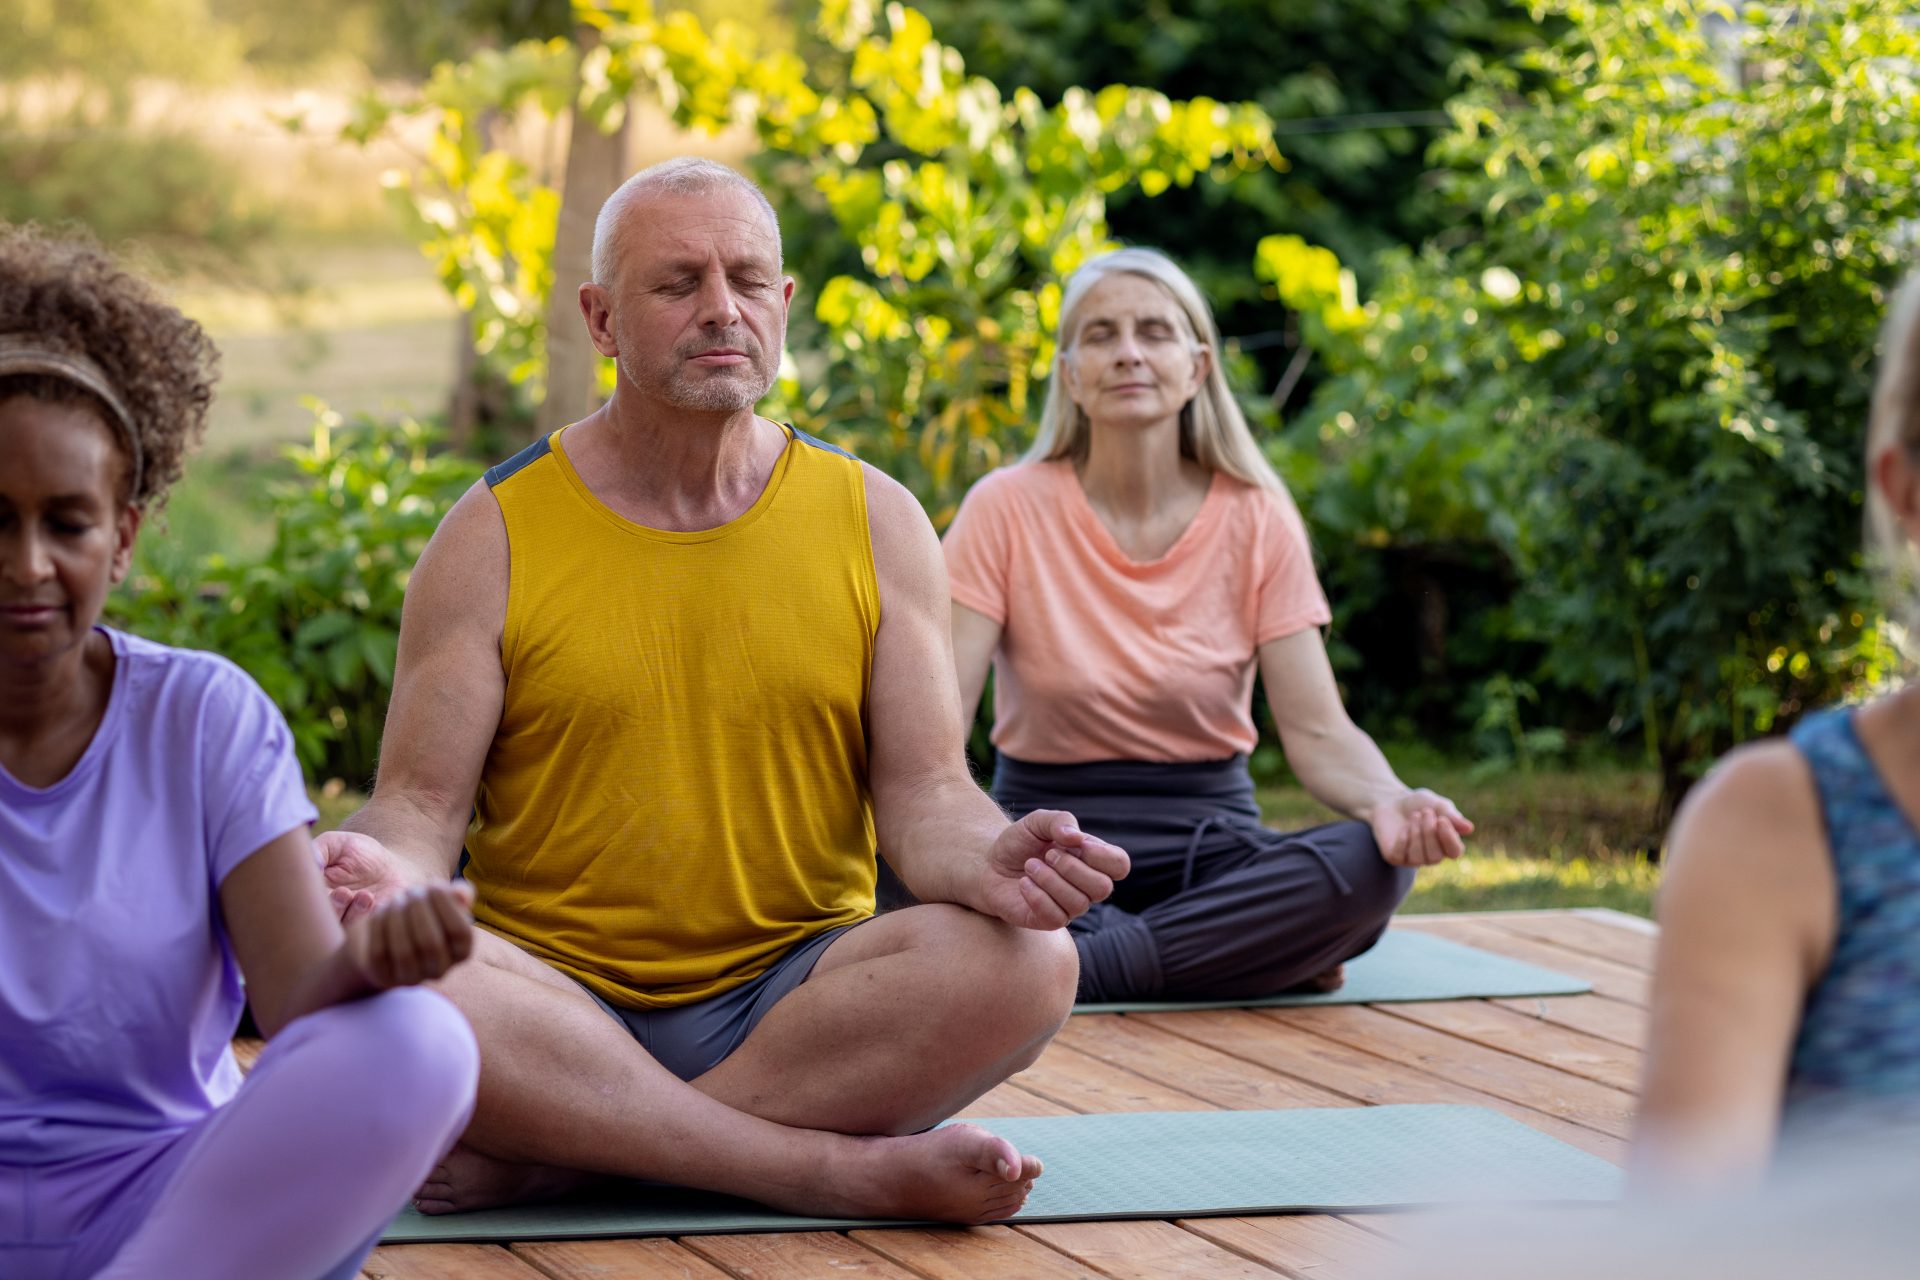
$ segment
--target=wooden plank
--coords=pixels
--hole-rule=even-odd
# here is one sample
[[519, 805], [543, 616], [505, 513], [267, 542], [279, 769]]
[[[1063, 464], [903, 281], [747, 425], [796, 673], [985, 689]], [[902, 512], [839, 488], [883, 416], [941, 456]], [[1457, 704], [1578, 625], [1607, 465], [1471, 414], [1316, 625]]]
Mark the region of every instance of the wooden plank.
[[1646, 1008], [1595, 995], [1527, 997], [1495, 1000], [1491, 1003], [1534, 1020], [1577, 1030], [1635, 1050], [1643, 1050], [1646, 1042], [1649, 1018]]
[[1296, 1028], [1283, 1027], [1249, 1009], [1135, 1016], [1180, 1033], [1202, 1039], [1219, 1050], [1281, 1073], [1305, 1079], [1363, 1104], [1446, 1103], [1482, 1106], [1497, 1110], [1576, 1147], [1616, 1163], [1624, 1162], [1627, 1145], [1621, 1138], [1455, 1082], [1417, 1067]]
[[1475, 1044], [1364, 1006], [1326, 1006], [1257, 1010], [1257, 1015], [1414, 1067], [1447, 1080], [1625, 1139], [1632, 1127], [1633, 1095], [1503, 1051]]
[[930, 1280], [974, 1280], [979, 1276], [995, 1275], [1037, 1280], [1074, 1280], [1099, 1274], [1061, 1253], [1002, 1225], [934, 1230], [902, 1229], [870, 1230], [849, 1233], [857, 1242]]
[[1476, 920], [1461, 918], [1431, 921], [1412, 916], [1403, 921], [1404, 926], [1509, 956], [1588, 980], [1597, 994], [1643, 1006], [1647, 1005], [1651, 986], [1648, 973], [1618, 963], [1497, 929]]
[[362, 1275], [370, 1280], [542, 1280], [541, 1273], [503, 1248], [492, 1245], [446, 1244], [379, 1246], [362, 1266]]
[[1482, 1000], [1460, 1000], [1372, 1006], [1378, 1010], [1433, 1029], [1630, 1092], [1638, 1087], [1641, 1054], [1612, 1042], [1533, 1019]]
[[[1293, 1107], [1336, 1107], [1352, 1105], [1346, 1097], [1291, 1076], [1267, 1071], [1243, 1058], [1232, 1057], [1208, 1046], [1203, 1038], [1184, 1038], [1134, 1014], [1074, 1017], [1054, 1041], [1228, 1109], [1275, 1109]], [[1178, 1020], [1186, 1013], [1160, 1014], [1161, 1019]]]
[[909, 1277], [913, 1274], [843, 1234], [828, 1232], [791, 1232], [684, 1237], [681, 1243], [739, 1280], [826, 1280], [851, 1275], [878, 1277]]
[[1609, 907], [1583, 907], [1568, 909], [1570, 913], [1583, 918], [1597, 920], [1628, 931], [1658, 936], [1659, 927], [1655, 920]]
[[1646, 972], [1653, 971], [1658, 935], [1631, 931], [1613, 924], [1567, 912], [1549, 917], [1531, 916], [1517, 920], [1492, 915], [1478, 922], [1484, 926], [1613, 961]]
[[1338, 1215], [1339, 1221], [1395, 1245], [1415, 1244], [1426, 1245], [1432, 1241], [1437, 1226], [1459, 1212], [1454, 1208], [1398, 1211], [1356, 1211]]
[[1070, 1109], [1009, 1082], [1004, 1082], [957, 1113], [958, 1118], [1031, 1116], [1071, 1114]]
[[1271, 1280], [1280, 1270], [1246, 1258], [1169, 1222], [1145, 1220], [1024, 1225], [1015, 1229], [1116, 1280], [1176, 1280], [1185, 1276], [1204, 1280]]
[[1036, 1064], [1014, 1077], [1014, 1082], [1022, 1088], [1076, 1112], [1160, 1111], [1213, 1109], [1212, 1105], [1185, 1091], [1153, 1081], [1056, 1041], [1048, 1047]]
[[265, 1040], [254, 1037], [236, 1037], [231, 1044], [236, 1061], [243, 1074], [251, 1070], [265, 1046]]
[[[1584, 977], [1597, 987], [1591, 996], [1249, 1012], [1233, 1011], [1076, 1018], [1033, 1068], [977, 1100], [966, 1115], [1038, 1115], [1077, 1111], [1167, 1110], [1402, 1102], [1462, 1102], [1491, 1107], [1616, 1162], [1642, 1046], [1654, 934], [1598, 911], [1495, 913], [1403, 918], [1397, 923]], [[394, 1246], [375, 1251], [362, 1274], [369, 1280], [518, 1280], [672, 1276], [696, 1279], [846, 1275], [953, 1277], [993, 1274], [1080, 1277], [1288, 1275], [1313, 1280], [1343, 1275], [1399, 1248], [1393, 1242], [1427, 1214], [1358, 1214], [1064, 1224], [988, 1228], [810, 1233], [528, 1244], [503, 1249], [469, 1245]], [[239, 1041], [235, 1054], [250, 1068], [261, 1042]]]
[[1405, 1251], [1387, 1239], [1329, 1215], [1288, 1215], [1241, 1218], [1224, 1217], [1181, 1220], [1177, 1225], [1238, 1253], [1314, 1280], [1337, 1280], [1341, 1277], [1374, 1274], [1377, 1269]]
[[661, 1238], [520, 1243], [510, 1246], [513, 1254], [551, 1280], [724, 1280], [727, 1274], [673, 1240]]

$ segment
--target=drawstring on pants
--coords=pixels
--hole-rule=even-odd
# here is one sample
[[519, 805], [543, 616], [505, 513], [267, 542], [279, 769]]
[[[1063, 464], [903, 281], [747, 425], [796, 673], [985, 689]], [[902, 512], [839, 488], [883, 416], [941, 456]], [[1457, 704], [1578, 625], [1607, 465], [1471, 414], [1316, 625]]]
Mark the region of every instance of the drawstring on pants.
[[[1185, 851], [1180, 889], [1183, 893], [1192, 887], [1197, 854], [1206, 832], [1216, 826], [1251, 852], [1259, 853], [1272, 845], [1286, 843], [1286, 837], [1258, 828], [1250, 830], [1217, 814], [1210, 814], [1195, 821]], [[1303, 846], [1320, 864], [1339, 893], [1349, 897], [1354, 890], [1325, 851], [1312, 841], [1302, 841]]]

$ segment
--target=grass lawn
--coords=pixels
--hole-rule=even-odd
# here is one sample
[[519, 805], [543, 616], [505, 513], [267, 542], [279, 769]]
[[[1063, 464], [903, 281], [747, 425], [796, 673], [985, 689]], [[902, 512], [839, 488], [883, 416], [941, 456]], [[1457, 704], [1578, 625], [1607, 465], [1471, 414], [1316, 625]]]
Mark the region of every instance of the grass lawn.
[[[1470, 763], [1446, 760], [1417, 749], [1387, 750], [1403, 778], [1447, 795], [1477, 827], [1462, 859], [1421, 871], [1403, 913], [1569, 907], [1606, 907], [1649, 917], [1660, 871], [1645, 850], [1659, 841], [1651, 820], [1659, 784], [1654, 773], [1612, 765], [1479, 775]], [[1262, 787], [1258, 797], [1268, 824], [1294, 830], [1335, 817], [1296, 784]]]

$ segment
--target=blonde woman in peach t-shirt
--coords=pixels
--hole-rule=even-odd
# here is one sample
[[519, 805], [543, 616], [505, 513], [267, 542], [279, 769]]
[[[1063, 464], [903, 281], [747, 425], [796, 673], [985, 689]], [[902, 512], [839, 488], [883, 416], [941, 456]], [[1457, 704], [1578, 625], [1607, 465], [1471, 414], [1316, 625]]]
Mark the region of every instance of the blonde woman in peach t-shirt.
[[[1372, 946], [1412, 882], [1412, 869], [1457, 856], [1472, 826], [1444, 796], [1406, 786], [1342, 705], [1319, 631], [1330, 619], [1297, 509], [1255, 443], [1213, 355], [1218, 345], [1209, 308], [1190, 278], [1161, 253], [1136, 247], [1096, 257], [1072, 276], [1063, 297], [1059, 347], [1037, 442], [1021, 464], [990, 474], [970, 491], [944, 541], [953, 594], [953, 640], [963, 709], [971, 716], [991, 665], [995, 672], [995, 797], [1008, 809], [1069, 808], [1087, 829], [1130, 850], [1134, 870], [1107, 904], [1096, 904], [1073, 926], [1081, 960], [1080, 1000], [1255, 998], [1294, 986], [1337, 987], [1342, 963]], [[1289, 764], [1313, 796], [1354, 819], [1288, 834], [1261, 827], [1245, 760], [1256, 741], [1250, 699], [1257, 662]]]

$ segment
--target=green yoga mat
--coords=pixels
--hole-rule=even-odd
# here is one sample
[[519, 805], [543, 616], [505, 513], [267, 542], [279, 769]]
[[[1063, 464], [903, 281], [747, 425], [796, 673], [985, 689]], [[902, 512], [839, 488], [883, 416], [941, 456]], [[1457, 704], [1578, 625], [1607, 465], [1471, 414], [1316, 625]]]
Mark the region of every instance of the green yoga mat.
[[1295, 994], [1227, 1001], [1149, 1001], [1076, 1004], [1074, 1013], [1159, 1012], [1201, 1009], [1410, 1002], [1456, 999], [1564, 995], [1589, 992], [1592, 985], [1581, 979], [1412, 930], [1389, 930], [1371, 950], [1345, 964], [1346, 982], [1332, 993]]
[[[1340, 1109], [1127, 1113], [978, 1120], [1048, 1166], [1016, 1222], [1211, 1216], [1285, 1212], [1335, 1212], [1469, 1203], [1602, 1201], [1619, 1194], [1619, 1169], [1490, 1109], [1451, 1105], [1397, 1105]], [[814, 1230], [909, 1225], [901, 1222], [799, 1217], [714, 1194], [631, 1184], [593, 1197], [435, 1217], [404, 1211], [387, 1230], [384, 1243], [532, 1240]]]

